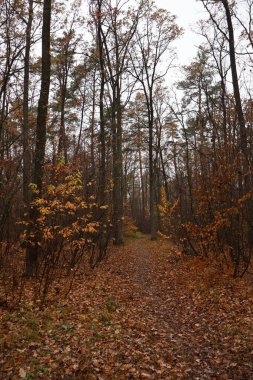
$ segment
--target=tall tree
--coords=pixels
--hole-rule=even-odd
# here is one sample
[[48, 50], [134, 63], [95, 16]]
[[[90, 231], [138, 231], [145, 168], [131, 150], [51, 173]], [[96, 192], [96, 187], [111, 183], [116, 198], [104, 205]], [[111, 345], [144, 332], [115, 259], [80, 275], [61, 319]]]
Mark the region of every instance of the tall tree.
[[[35, 153], [34, 158], [33, 182], [36, 187], [37, 191], [34, 197], [38, 195], [41, 196], [43, 187], [44, 161], [45, 156], [46, 136], [47, 124], [48, 104], [50, 83], [51, 63], [50, 46], [51, 26], [51, 22], [52, 0], [44, 0], [43, 11], [42, 40], [42, 51], [41, 86], [37, 114], [36, 137]], [[37, 265], [39, 250], [39, 237], [36, 235], [35, 245], [28, 247], [27, 254], [27, 264], [26, 271], [28, 275], [35, 273]], [[37, 216], [37, 213], [35, 209], [31, 209], [31, 219], [35, 221]]]
[[31, 40], [31, 36], [33, 17], [33, 0], [29, 0], [28, 17], [26, 28], [26, 42], [24, 62], [24, 84], [23, 107], [23, 196], [25, 205], [28, 209], [30, 200], [30, 194], [29, 185], [31, 181], [31, 150], [29, 144], [29, 134], [30, 130], [29, 119], [29, 89], [30, 67], [30, 60]]
[[52, 0], [44, 0], [43, 11], [42, 41], [42, 59], [41, 84], [40, 95], [38, 105], [37, 117], [36, 134], [36, 140], [34, 162], [33, 178], [33, 182], [36, 186], [40, 194], [42, 191], [43, 171], [45, 154], [46, 138], [47, 117], [48, 111], [48, 105], [50, 82], [51, 64], [50, 45], [50, 41]]
[[116, 2], [116, 8], [113, 4], [111, 0], [102, 1], [103, 8], [99, 7], [99, 17], [103, 17], [103, 23], [98, 25], [102, 38], [104, 54], [104, 65], [106, 73], [106, 79], [109, 86], [110, 111], [111, 117], [112, 144], [113, 162], [113, 218], [114, 242], [117, 246], [123, 243], [123, 233], [122, 229], [123, 215], [123, 178], [122, 155], [122, 112], [124, 108], [123, 96], [122, 95], [126, 90], [124, 86], [128, 82], [123, 79], [128, 67], [129, 48], [137, 27], [142, 6], [138, 4], [136, 11], [130, 8], [124, 10], [128, 1], [124, 2], [120, 0]]
[[[149, 146], [149, 187], [150, 209], [150, 227], [151, 239], [154, 240], [157, 238], [157, 212], [155, 197], [156, 184], [155, 180], [156, 176], [155, 173], [156, 169], [154, 166], [154, 132], [155, 128], [154, 115], [154, 92], [156, 84], [167, 75], [170, 64], [165, 65], [165, 69], [162, 73], [159, 68], [163, 56], [168, 53], [171, 42], [175, 40], [180, 35], [181, 31], [175, 22], [175, 16], [171, 15], [167, 10], [159, 9], [149, 0], [144, 3], [145, 15], [135, 34], [135, 48], [131, 53], [132, 65], [133, 69], [132, 73], [136, 79], [141, 83], [145, 97], [148, 114]], [[170, 63], [173, 59], [173, 55], [168, 58]]]

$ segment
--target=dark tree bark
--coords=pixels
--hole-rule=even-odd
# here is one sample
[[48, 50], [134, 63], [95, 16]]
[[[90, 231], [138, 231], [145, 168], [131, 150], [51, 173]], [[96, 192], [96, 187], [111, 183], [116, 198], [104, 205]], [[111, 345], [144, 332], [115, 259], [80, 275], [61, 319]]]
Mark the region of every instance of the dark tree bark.
[[247, 141], [247, 135], [243, 110], [242, 105], [240, 92], [238, 78], [236, 60], [235, 53], [235, 49], [234, 32], [231, 14], [228, 2], [227, 0], [221, 0], [222, 3], [225, 9], [229, 36], [228, 43], [229, 41], [229, 52], [231, 67], [234, 95], [235, 100], [239, 126], [240, 130], [240, 144], [241, 150], [244, 156], [246, 161], [248, 162]]
[[[36, 186], [37, 190], [37, 194], [34, 195], [34, 198], [42, 195], [43, 184], [44, 164], [46, 140], [46, 129], [47, 123], [48, 105], [50, 82], [51, 65], [50, 46], [51, 15], [51, 0], [44, 0], [43, 11], [42, 41], [42, 67], [41, 84], [40, 95], [38, 105], [36, 132], [36, 140], [33, 175], [33, 182]], [[33, 275], [36, 271], [39, 252], [39, 248], [38, 244], [39, 236], [35, 236], [34, 245], [27, 248], [26, 267], [27, 275]], [[32, 208], [30, 215], [31, 221], [35, 223], [37, 218], [37, 210]]]
[[95, 122], [96, 102], [96, 71], [95, 69], [93, 74], [92, 89], [93, 93], [92, 98], [92, 106], [90, 122], [90, 151], [91, 161], [90, 165], [91, 169], [91, 173], [93, 173], [93, 176], [96, 172], [95, 155]]
[[60, 125], [59, 136], [58, 153], [58, 157], [62, 156], [63, 153], [64, 157], [64, 159], [66, 165], [68, 161], [67, 146], [67, 140], [65, 124], [65, 106], [66, 102], [67, 82], [67, 75], [63, 80], [61, 91], [60, 108]]
[[36, 135], [36, 143], [35, 150], [33, 178], [33, 182], [37, 187], [40, 195], [42, 191], [43, 171], [45, 154], [46, 136], [47, 117], [48, 111], [48, 105], [50, 82], [51, 65], [50, 46], [50, 39], [51, 17], [51, 0], [44, 0], [43, 13], [42, 41], [42, 68], [41, 85], [40, 96], [38, 104], [37, 118]]
[[141, 195], [141, 222], [143, 232], [145, 228], [146, 214], [146, 210], [145, 212], [146, 207], [145, 194], [144, 182], [143, 173], [143, 166], [141, 150], [141, 133], [140, 126], [138, 126], [138, 132], [137, 145], [138, 153], [139, 165], [140, 175]]
[[31, 30], [33, 19], [33, 0], [29, 0], [29, 12], [26, 30], [26, 43], [24, 65], [24, 84], [23, 107], [23, 195], [24, 203], [27, 209], [29, 207], [30, 199], [30, 194], [29, 185], [31, 181], [31, 154], [29, 144], [29, 132], [30, 128], [29, 123], [29, 80], [30, 60], [31, 38]]
[[153, 82], [151, 87], [149, 85], [149, 99], [146, 100], [149, 101], [148, 113], [149, 123], [149, 177], [150, 199], [150, 228], [151, 240], [157, 240], [157, 217], [155, 197], [155, 192], [156, 188], [155, 181], [155, 174], [154, 170], [155, 170], [153, 154], [154, 127], [154, 117], [153, 94]]
[[[99, 200], [101, 205], [104, 205], [105, 201], [105, 192], [106, 170], [106, 154], [105, 133], [105, 129], [104, 106], [104, 102], [105, 82], [106, 78], [105, 77], [105, 64], [103, 46], [103, 38], [101, 18], [102, 10], [102, 0], [98, 0], [97, 5], [97, 40], [99, 56], [100, 81], [99, 104], [99, 114], [100, 130], [99, 134], [100, 150], [100, 156], [99, 179]], [[103, 217], [104, 211], [102, 211], [102, 219]]]

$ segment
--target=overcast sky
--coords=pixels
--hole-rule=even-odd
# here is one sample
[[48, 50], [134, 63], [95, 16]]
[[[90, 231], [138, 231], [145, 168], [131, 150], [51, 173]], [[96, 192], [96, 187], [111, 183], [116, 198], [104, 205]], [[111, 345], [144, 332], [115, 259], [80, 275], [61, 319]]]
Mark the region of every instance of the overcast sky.
[[176, 44], [177, 48], [178, 59], [180, 63], [184, 65], [189, 64], [196, 54], [196, 50], [197, 46], [201, 43], [201, 37], [197, 35], [192, 31], [196, 26], [197, 21], [205, 17], [206, 13], [204, 12], [204, 8], [200, 1], [192, 0], [154, 0], [158, 7], [166, 9], [173, 14], [177, 15], [177, 22], [179, 26], [183, 27], [184, 31], [184, 35], [178, 40]]

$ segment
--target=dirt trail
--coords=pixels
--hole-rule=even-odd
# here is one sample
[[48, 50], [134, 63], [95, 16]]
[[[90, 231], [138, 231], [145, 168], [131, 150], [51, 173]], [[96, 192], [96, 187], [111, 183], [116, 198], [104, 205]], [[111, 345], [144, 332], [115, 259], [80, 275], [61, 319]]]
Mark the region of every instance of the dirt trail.
[[[98, 276], [104, 285], [104, 292], [115, 300], [117, 309], [113, 316], [111, 328], [116, 333], [115, 340], [102, 341], [102, 356], [99, 367], [102, 379], [246, 379], [253, 379], [253, 331], [250, 295], [237, 293], [235, 288], [225, 281], [220, 284], [204, 283], [203, 273], [198, 273], [198, 269], [192, 270], [193, 263], [181, 256], [174, 247], [165, 240], [151, 243], [147, 238], [130, 240], [120, 251], [114, 249]], [[105, 366], [106, 374], [100, 366]], [[212, 277], [212, 272], [206, 274]]]
[[[247, 278], [235, 282], [226, 274], [220, 274], [215, 267], [197, 259], [184, 258], [167, 240], [152, 242], [146, 237], [137, 239], [129, 239], [124, 247], [113, 248], [104, 263], [93, 272], [79, 279], [70, 299], [60, 305], [52, 306], [36, 314], [39, 335], [10, 346], [7, 352], [16, 364], [16, 371], [20, 368], [24, 369], [28, 379], [83, 380], [172, 379], [199, 380], [210, 379], [253, 380], [253, 302], [252, 283]], [[22, 327], [31, 320], [31, 314], [27, 317], [23, 314]], [[2, 379], [19, 379], [20, 377], [6, 376]], [[14, 326], [17, 331], [19, 322], [16, 318]]]

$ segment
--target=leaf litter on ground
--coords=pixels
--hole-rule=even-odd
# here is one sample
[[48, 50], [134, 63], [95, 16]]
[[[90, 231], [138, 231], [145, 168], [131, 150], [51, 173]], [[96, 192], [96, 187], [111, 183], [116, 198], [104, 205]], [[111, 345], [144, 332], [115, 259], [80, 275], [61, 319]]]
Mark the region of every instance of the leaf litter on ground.
[[235, 379], [242, 380], [253, 379], [253, 281], [250, 273], [240, 279], [232, 279], [228, 270], [221, 270], [216, 263], [208, 259], [184, 257], [174, 245], [165, 239], [154, 242], [145, 237], [137, 239], [128, 239], [125, 246], [120, 248], [112, 247], [106, 260], [95, 270], [78, 277], [71, 293], [67, 299], [57, 303], [50, 302], [42, 309], [30, 303], [17, 310], [1, 310], [0, 361], [0, 379], [55, 379], [111, 379], [214, 379]]

